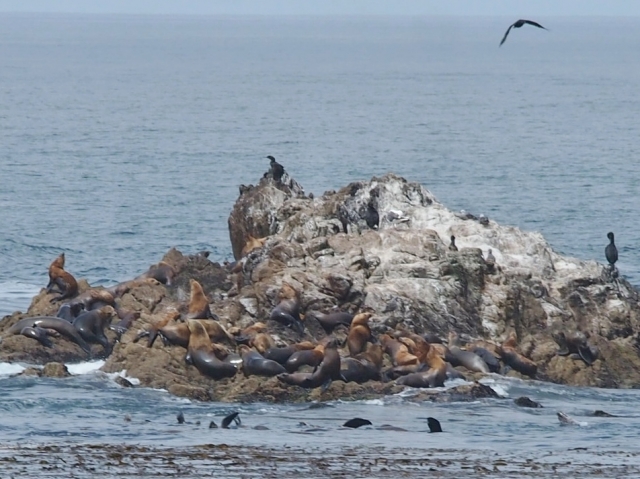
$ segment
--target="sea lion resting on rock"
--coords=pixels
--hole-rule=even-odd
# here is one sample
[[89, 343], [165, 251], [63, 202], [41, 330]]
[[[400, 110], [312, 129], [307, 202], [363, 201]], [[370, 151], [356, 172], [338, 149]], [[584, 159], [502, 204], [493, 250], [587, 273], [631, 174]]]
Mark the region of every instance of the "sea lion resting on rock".
[[344, 382], [355, 382], [360, 384], [370, 380], [381, 380], [381, 375], [380, 370], [382, 365], [383, 355], [381, 344], [368, 344], [365, 352], [359, 354], [353, 358], [345, 358], [340, 361], [343, 367], [341, 371]]
[[409, 374], [398, 379], [395, 383], [403, 385], [422, 388], [427, 387], [442, 387], [447, 376], [447, 364], [440, 356], [438, 352], [435, 348], [430, 348], [426, 356], [426, 363], [430, 368], [425, 372], [418, 372]]
[[238, 351], [242, 358], [242, 368], [245, 376], [249, 376], [253, 375], [271, 377], [279, 374], [286, 373], [286, 369], [280, 364], [275, 361], [264, 358], [261, 354], [245, 345], [241, 345]]
[[125, 311], [119, 308], [115, 310], [117, 314], [120, 319], [120, 321], [114, 325], [110, 325], [109, 328], [116, 333], [118, 341], [121, 337], [126, 331], [127, 331], [136, 320], [140, 318], [141, 313], [137, 311]]
[[323, 361], [325, 345], [319, 344], [312, 349], [302, 350], [293, 353], [286, 362], [285, 367], [287, 372], [292, 373], [298, 370], [303, 366], [308, 366], [315, 368]]
[[380, 335], [380, 342], [385, 353], [387, 353], [391, 358], [394, 366], [414, 366], [420, 363], [418, 357], [410, 353], [406, 344], [392, 338], [386, 334]]
[[115, 307], [115, 299], [113, 295], [109, 290], [102, 288], [88, 290], [80, 294], [68, 303], [74, 308], [80, 305], [87, 311], [94, 309], [99, 309], [107, 305]]
[[292, 286], [285, 282], [283, 282], [281, 289], [278, 295], [278, 304], [272, 311], [270, 315], [270, 319], [278, 322], [296, 331], [300, 334], [304, 334], [304, 325], [300, 317], [300, 301], [298, 293]]
[[194, 279], [190, 279], [190, 299], [187, 319], [213, 319], [218, 320], [219, 318], [212, 313], [210, 309], [209, 302], [200, 283]]
[[587, 365], [591, 366], [598, 356], [598, 350], [587, 343], [588, 338], [586, 334], [579, 331], [567, 334], [561, 331], [553, 335], [552, 336], [560, 348], [556, 353], [560, 356], [576, 355], [580, 357]]
[[156, 280], [160, 283], [166, 285], [171, 285], [172, 280], [177, 274], [174, 268], [169, 264], [163, 261], [161, 261], [158, 263], [150, 266], [146, 272], [135, 278], [137, 280], [152, 278]]
[[97, 310], [93, 310], [82, 313], [74, 320], [72, 324], [78, 331], [83, 339], [88, 343], [94, 343], [102, 345], [106, 355], [110, 355], [111, 347], [107, 338], [104, 333], [104, 330], [111, 320], [112, 316], [116, 313], [112, 306], [105, 306]]
[[244, 246], [241, 251], [241, 258], [247, 256], [251, 252], [256, 249], [261, 248], [265, 243], [268, 237], [256, 238], [250, 235], [248, 235]]
[[[162, 319], [151, 325], [151, 326], [148, 330], [142, 331], [134, 338], [133, 342], [136, 343], [144, 337], [148, 337], [147, 347], [152, 347], [158, 334], [160, 329], [161, 329], [165, 326], [171, 321], [180, 317], [180, 313], [174, 309], [169, 309], [165, 314]], [[188, 338], [187, 343], [188, 345]]]
[[47, 316], [39, 316], [21, 319], [6, 331], [7, 336], [20, 334], [24, 327], [39, 327], [45, 329], [50, 329], [56, 331], [63, 336], [80, 346], [87, 354], [91, 355], [91, 349], [82, 337], [77, 329], [73, 325], [73, 324], [62, 318]]
[[341, 362], [340, 356], [337, 349], [338, 344], [338, 340], [332, 339], [325, 347], [323, 360], [313, 373], [304, 373], [282, 374], [277, 376], [279, 380], [287, 384], [296, 385], [306, 388], [314, 388], [322, 386], [322, 392], [326, 391], [332, 380], [343, 379], [340, 368]]
[[46, 329], [35, 326], [36, 327], [24, 327], [20, 332], [21, 335], [34, 339], [41, 343], [43, 346], [48, 348], [54, 346], [48, 338], [47, 331]]
[[313, 317], [319, 322], [327, 334], [330, 334], [337, 326], [343, 325], [349, 328], [354, 317], [351, 313], [345, 312], [322, 313], [317, 311], [313, 311], [311, 312], [307, 312], [306, 317]]
[[285, 364], [292, 354], [298, 351], [305, 350], [314, 349], [316, 345], [307, 340], [302, 342], [282, 347], [276, 347], [270, 348], [263, 353], [263, 355], [265, 358], [273, 360], [283, 365]]
[[56, 317], [67, 320], [67, 321], [72, 322], [84, 309], [84, 305], [81, 303], [75, 304], [73, 305], [69, 303], [65, 303], [61, 305], [56, 314]]
[[370, 312], [362, 312], [353, 317], [350, 327], [347, 339], [347, 343], [350, 354], [352, 357], [366, 350], [366, 343], [371, 340], [371, 330], [368, 323], [373, 314]]
[[451, 363], [453, 367], [462, 366], [473, 372], [479, 372], [487, 374], [490, 372], [489, 368], [482, 358], [478, 355], [472, 352], [463, 350], [459, 347], [460, 342], [457, 333], [453, 332], [449, 332], [449, 350], [455, 359], [455, 363]]
[[512, 331], [499, 349], [500, 355], [505, 364], [506, 364], [515, 370], [530, 377], [535, 378], [537, 371], [537, 364], [524, 356], [517, 352], [516, 348], [517, 342], [517, 337], [515, 331]]
[[190, 332], [189, 342], [185, 359], [188, 364], [192, 364], [203, 374], [214, 379], [220, 379], [232, 377], [236, 374], [237, 368], [232, 364], [221, 361], [216, 355], [213, 347], [205, 328], [200, 321], [194, 320], [188, 320], [187, 322]]

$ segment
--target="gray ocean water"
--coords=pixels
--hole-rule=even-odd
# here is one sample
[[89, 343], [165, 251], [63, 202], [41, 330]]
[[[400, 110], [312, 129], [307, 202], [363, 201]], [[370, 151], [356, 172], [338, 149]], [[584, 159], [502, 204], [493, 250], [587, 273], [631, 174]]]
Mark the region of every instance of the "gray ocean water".
[[[526, 27], [512, 31], [503, 47], [497, 46], [512, 18], [246, 17], [6, 15], [0, 17], [0, 315], [26, 309], [32, 296], [47, 282], [47, 265], [64, 250], [69, 270], [93, 284], [109, 284], [136, 276], [174, 245], [188, 254], [207, 248], [215, 261], [232, 258], [226, 221], [241, 184], [256, 183], [268, 165], [265, 155], [274, 155], [308, 192], [319, 193], [391, 171], [422, 184], [450, 209], [483, 213], [499, 222], [541, 232], [559, 253], [603, 262], [607, 231], [614, 231], [620, 253], [619, 272], [634, 284], [640, 284], [639, 152], [640, 70], [640, 18], [537, 18], [549, 31]], [[129, 411], [147, 418], [160, 403], [162, 420], [171, 423], [177, 400], [155, 391], [117, 389], [108, 379], [92, 375], [63, 383], [11, 378], [0, 379], [3, 414], [0, 439], [133, 441], [187, 444], [201, 439], [200, 434], [155, 434], [150, 430], [87, 426], [87, 411], [77, 399], [91, 394], [92, 408], [112, 404], [101, 413], [102, 424]], [[582, 416], [592, 409], [615, 409], [620, 414], [634, 416], [638, 393], [517, 383], [505, 387], [550, 401], [552, 408], [530, 414], [500, 402], [408, 408], [394, 400], [378, 404], [338, 404], [328, 412], [314, 412], [312, 418], [345, 418], [352, 414], [395, 419], [416, 429], [413, 416], [439, 415], [448, 420], [459, 447], [471, 447], [486, 431], [479, 426], [491, 422], [497, 448], [565, 448], [568, 434], [556, 424], [555, 409]], [[635, 436], [628, 419], [592, 419], [589, 434], [570, 433], [570, 442], [581, 446], [605, 443], [625, 448]], [[297, 406], [246, 406], [244, 413], [268, 424], [290, 416], [289, 431], [302, 414]], [[45, 427], [32, 419], [34, 412], [52, 412], [61, 422]], [[225, 411], [225, 406], [189, 404], [199, 414]], [[515, 431], [526, 426], [534, 440], [518, 441]], [[277, 441], [244, 435], [240, 441]]]

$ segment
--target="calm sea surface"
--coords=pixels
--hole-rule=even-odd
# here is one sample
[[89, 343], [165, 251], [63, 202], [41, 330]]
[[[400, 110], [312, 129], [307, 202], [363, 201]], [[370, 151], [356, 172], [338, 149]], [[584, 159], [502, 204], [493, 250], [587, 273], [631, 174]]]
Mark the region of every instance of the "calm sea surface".
[[[502, 223], [541, 232], [559, 253], [603, 262], [607, 231], [614, 231], [620, 253], [619, 269], [633, 284], [640, 284], [640, 160], [640, 63], [640, 19], [536, 18], [551, 31], [525, 27], [511, 32], [504, 46], [497, 46], [512, 18], [359, 18], [0, 15], [0, 315], [26, 309], [32, 296], [47, 282], [46, 268], [54, 256], [66, 251], [68, 270], [94, 284], [114, 283], [141, 273], [174, 245], [188, 254], [209, 248], [215, 261], [231, 257], [226, 220], [242, 184], [256, 183], [268, 165], [265, 155], [273, 154], [307, 190], [316, 194], [391, 171], [423, 184], [451, 209], [483, 213]], [[200, 434], [171, 432], [178, 405], [193, 415], [224, 413], [230, 406], [187, 403], [157, 391], [117, 389], [109, 379], [93, 373], [62, 382], [8, 377], [0, 379], [1, 401], [0, 441], [130, 441], [183, 445], [202, 440]], [[539, 411], [523, 411], [499, 401], [477, 404], [404, 407], [399, 397], [378, 403], [341, 404], [311, 413], [313, 420], [337, 422], [356, 414], [381, 422], [398, 422], [415, 431], [427, 429], [412, 418], [434, 415], [446, 420], [458, 447], [470, 448], [488, 434], [498, 448], [549, 448], [602, 444], [625, 448], [636, 438], [640, 419], [589, 419], [588, 433], [558, 427], [556, 409], [581, 416], [596, 408], [634, 416], [638, 393], [566, 388], [536, 384], [509, 383], [499, 387], [507, 394], [523, 391], [551, 406]], [[285, 422], [285, 431], [295, 431], [298, 419], [310, 416], [296, 405], [243, 408], [247, 424]], [[154, 426], [110, 425], [126, 413], [162, 423], [160, 435]], [[237, 440], [262, 443], [281, 439], [246, 434]], [[79, 397], [87, 397], [101, 413], [88, 413]], [[55, 417], [46, 427], [33, 413]], [[515, 434], [525, 426], [530, 434], [525, 442]], [[100, 428], [85, 418], [100, 415]], [[397, 442], [392, 434], [375, 440]]]

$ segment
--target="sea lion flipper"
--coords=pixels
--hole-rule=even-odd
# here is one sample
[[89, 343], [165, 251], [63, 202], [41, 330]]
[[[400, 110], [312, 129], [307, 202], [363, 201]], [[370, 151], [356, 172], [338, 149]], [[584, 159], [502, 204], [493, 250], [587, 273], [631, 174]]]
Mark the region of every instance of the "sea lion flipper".
[[145, 337], [149, 337], [150, 336], [150, 332], [148, 331], [142, 331], [133, 339], [133, 343], [136, 343], [141, 339]]
[[239, 412], [235, 412], [230, 414], [226, 416], [223, 420], [220, 426], [224, 429], [228, 429], [230, 424], [235, 421], [236, 425], [240, 425], [241, 421], [239, 417]]
[[332, 382], [332, 380], [333, 379], [329, 378], [322, 384], [321, 389], [321, 393], [323, 393], [327, 391], [327, 390], [330, 386]]
[[564, 347], [564, 348], [557, 350], [556, 354], [560, 356], [568, 356], [570, 353], [567, 347]]
[[583, 346], [578, 349], [578, 353], [580, 357], [587, 365], [591, 366], [598, 356], [594, 354], [591, 348], [587, 345], [588, 346]]

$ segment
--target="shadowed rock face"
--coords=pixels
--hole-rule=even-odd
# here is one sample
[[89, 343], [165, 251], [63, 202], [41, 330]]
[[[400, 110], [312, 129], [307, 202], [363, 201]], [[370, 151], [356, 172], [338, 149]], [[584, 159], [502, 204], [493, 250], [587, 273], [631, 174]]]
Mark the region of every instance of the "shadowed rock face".
[[[244, 187], [228, 219], [234, 255], [238, 258], [249, 237], [268, 239], [241, 259], [241, 268], [224, 268], [201, 255], [186, 256], [172, 249], [162, 258], [178, 272], [170, 286], [151, 284], [138, 285], [116, 300], [119, 307], [141, 312], [141, 316], [122, 337], [103, 368], [110, 373], [126, 369], [129, 375], [140, 379], [142, 385], [168, 389], [171, 393], [205, 400], [284, 401], [374, 397], [400, 391], [400, 385], [370, 381], [361, 385], [335, 381], [325, 392], [284, 385], [275, 378], [237, 376], [219, 381], [210, 380], [184, 361], [185, 349], [156, 342], [148, 349], [145, 342], [132, 342], [138, 332], [159, 321], [170, 307], [186, 312], [191, 277], [201, 284], [223, 326], [243, 328], [261, 320], [279, 345], [322, 340], [328, 336], [311, 312], [337, 310], [355, 313], [366, 307], [374, 312], [369, 325], [374, 336], [398, 330], [436, 334], [445, 338], [452, 329], [465, 339], [481, 339], [500, 345], [511, 331], [516, 331], [518, 352], [538, 364], [537, 378], [572, 385], [611, 387], [640, 387], [640, 358], [638, 354], [640, 315], [638, 292], [624, 280], [611, 281], [596, 261], [582, 261], [556, 254], [539, 233], [526, 232], [469, 214], [461, 215], [448, 210], [420, 185], [391, 174], [352, 184], [314, 199], [305, 197], [302, 188], [285, 173], [280, 182], [267, 175], [255, 186]], [[61, 338], [53, 338], [54, 348], [47, 348], [24, 336], [10, 336], [0, 344], [0, 360], [39, 362], [85, 360], [86, 356], [77, 346]], [[269, 318], [284, 282], [298, 291], [305, 328], [303, 335]], [[552, 335], [562, 332], [569, 334], [578, 331], [585, 333], [598, 358], [590, 365], [569, 355], [557, 355], [558, 347]], [[58, 305], [51, 305], [44, 291], [34, 298], [28, 312], [4, 318], [0, 323], [0, 334], [22, 317], [55, 313]], [[489, 269], [484, 258], [491, 247], [496, 264]], [[455, 236], [459, 251], [448, 251], [450, 236]], [[331, 334], [343, 341], [347, 332], [339, 328]], [[473, 397], [477, 388], [459, 394]], [[80, 281], [80, 293], [90, 286]], [[513, 370], [506, 373], [521, 377]]]

